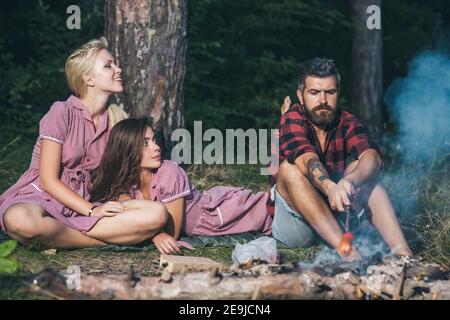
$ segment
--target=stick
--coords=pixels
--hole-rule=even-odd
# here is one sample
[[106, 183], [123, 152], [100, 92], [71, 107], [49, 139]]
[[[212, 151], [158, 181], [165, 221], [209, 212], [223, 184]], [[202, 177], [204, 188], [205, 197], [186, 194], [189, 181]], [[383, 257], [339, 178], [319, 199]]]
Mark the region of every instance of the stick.
[[404, 263], [402, 269], [401, 274], [400, 272], [400, 277], [397, 283], [396, 288], [393, 295], [392, 300], [401, 300], [403, 292], [403, 287], [405, 279], [407, 267], [407, 263]]

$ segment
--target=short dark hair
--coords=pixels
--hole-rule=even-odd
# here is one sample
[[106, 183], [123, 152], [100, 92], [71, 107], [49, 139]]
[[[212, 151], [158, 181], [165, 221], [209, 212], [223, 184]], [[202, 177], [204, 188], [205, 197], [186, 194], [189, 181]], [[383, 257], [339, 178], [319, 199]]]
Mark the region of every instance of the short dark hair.
[[339, 89], [341, 80], [340, 75], [337, 69], [333, 60], [324, 58], [317, 58], [319, 57], [306, 61], [303, 65], [300, 71], [300, 74], [297, 81], [297, 86], [299, 90], [303, 92], [305, 85], [305, 79], [309, 76], [314, 77], [323, 78], [331, 76], [335, 76], [336, 80], [337, 88]]

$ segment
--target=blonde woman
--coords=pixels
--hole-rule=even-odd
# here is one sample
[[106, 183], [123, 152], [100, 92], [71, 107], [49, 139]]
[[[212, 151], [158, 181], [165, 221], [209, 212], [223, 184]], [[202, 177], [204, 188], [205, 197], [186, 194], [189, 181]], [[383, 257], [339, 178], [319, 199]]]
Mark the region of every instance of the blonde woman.
[[111, 94], [122, 92], [123, 88], [120, 69], [107, 49], [106, 39], [102, 38], [88, 42], [73, 52], [67, 60], [65, 68], [68, 84], [73, 94], [65, 101], [56, 101], [40, 121], [39, 136], [33, 151], [30, 167], [13, 186], [0, 196], [0, 227], [13, 238], [23, 243], [36, 239], [51, 247], [68, 248], [100, 246], [107, 243], [122, 244], [136, 244], [152, 237], [166, 224], [168, 215], [164, 205], [153, 201], [129, 201], [125, 204], [115, 201], [109, 201], [105, 203], [91, 203], [88, 191], [92, 171], [98, 164], [104, 152], [112, 124], [125, 116], [118, 106], [108, 111], [107, 101]]

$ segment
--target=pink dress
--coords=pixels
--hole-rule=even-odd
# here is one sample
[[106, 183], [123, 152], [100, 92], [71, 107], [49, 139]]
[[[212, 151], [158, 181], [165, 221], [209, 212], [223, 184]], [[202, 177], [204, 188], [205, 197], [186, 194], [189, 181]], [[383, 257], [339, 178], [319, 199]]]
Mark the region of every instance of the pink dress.
[[41, 142], [43, 138], [62, 144], [62, 156], [60, 178], [69, 188], [87, 200], [89, 200], [88, 188], [90, 181], [91, 172], [99, 163], [105, 149], [109, 134], [108, 127], [108, 115], [106, 111], [100, 116], [98, 130], [96, 131], [92, 119], [78, 97], [70, 96], [67, 101], [58, 101], [53, 104], [48, 112], [40, 121], [39, 135], [33, 151], [29, 169], [20, 177], [18, 181], [0, 196], [0, 227], [4, 230], [4, 213], [12, 205], [18, 203], [30, 203], [38, 205], [50, 215], [66, 225], [84, 233], [90, 230], [97, 222], [99, 218], [82, 215], [64, 206], [42, 189], [39, 176], [39, 165]]
[[[150, 192], [151, 200], [167, 203], [185, 196], [186, 204], [186, 214], [183, 229], [184, 233], [190, 236], [198, 236], [202, 235], [215, 236], [251, 232], [261, 232], [267, 235], [271, 233], [272, 217], [268, 214], [266, 204], [269, 194], [265, 192], [254, 193], [250, 190], [244, 188], [217, 186], [200, 193], [189, 181], [186, 172], [173, 161], [169, 160], [164, 160], [161, 166], [156, 172], [151, 181]], [[133, 199], [143, 199], [141, 192], [136, 188], [132, 188], [128, 195]]]

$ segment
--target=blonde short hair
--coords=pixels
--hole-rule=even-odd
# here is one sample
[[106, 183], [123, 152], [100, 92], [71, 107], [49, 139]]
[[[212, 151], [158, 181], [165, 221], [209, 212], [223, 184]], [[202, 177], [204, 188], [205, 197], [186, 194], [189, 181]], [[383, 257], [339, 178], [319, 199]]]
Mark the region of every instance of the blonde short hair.
[[103, 49], [108, 49], [108, 43], [106, 38], [102, 37], [101, 38], [92, 40], [78, 48], [70, 55], [66, 61], [65, 68], [66, 76], [69, 88], [77, 97], [82, 98], [85, 96], [87, 89], [83, 76], [90, 74], [92, 72], [97, 54]]

